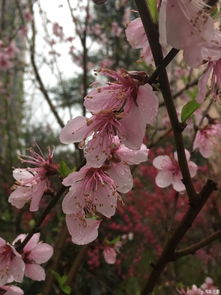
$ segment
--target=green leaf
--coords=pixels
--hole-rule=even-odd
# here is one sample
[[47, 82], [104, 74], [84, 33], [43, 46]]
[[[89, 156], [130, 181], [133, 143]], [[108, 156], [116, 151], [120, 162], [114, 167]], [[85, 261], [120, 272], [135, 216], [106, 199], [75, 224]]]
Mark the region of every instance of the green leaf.
[[157, 2], [156, 0], [146, 0], [147, 5], [149, 9], [152, 19], [154, 23], [157, 23], [158, 19], [158, 15]]
[[61, 161], [59, 165], [59, 169], [58, 170], [61, 176], [64, 177], [68, 176], [73, 170], [70, 169], [66, 163], [67, 162]]
[[115, 239], [111, 240], [106, 240], [104, 241], [108, 244], [106, 245], [113, 245], [117, 243], [120, 239], [120, 236], [117, 236]]
[[200, 104], [198, 103], [194, 100], [193, 100], [189, 102], [182, 108], [181, 117], [181, 121], [184, 122], [189, 118], [190, 118], [193, 113], [200, 107]]
[[66, 275], [62, 276], [58, 273], [55, 271], [51, 270], [51, 271], [57, 282], [59, 286], [59, 287], [63, 292], [64, 293], [69, 295], [70, 293], [71, 295], [71, 287], [67, 285], [65, 285], [66, 281], [67, 281], [67, 277]]

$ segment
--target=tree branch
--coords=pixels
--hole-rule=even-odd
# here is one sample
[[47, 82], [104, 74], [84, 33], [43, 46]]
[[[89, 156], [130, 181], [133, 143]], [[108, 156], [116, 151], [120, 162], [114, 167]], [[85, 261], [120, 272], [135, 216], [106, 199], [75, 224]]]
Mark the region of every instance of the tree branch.
[[200, 249], [208, 245], [214, 241], [219, 238], [221, 238], [221, 230], [219, 230], [210, 235], [206, 238], [201, 241], [194, 244], [190, 246], [175, 252], [174, 256], [174, 260], [175, 260], [181, 257], [188, 255], [193, 254]]
[[[160, 86], [164, 100], [170, 120], [174, 135], [175, 142], [178, 156], [178, 160], [182, 175], [183, 180], [190, 202], [190, 203], [194, 203], [194, 199], [196, 198], [196, 194], [191, 178], [186, 158], [183, 140], [182, 133], [184, 126], [179, 122], [170, 89], [167, 73], [164, 67], [162, 67], [159, 73], [159, 78]], [[151, 49], [156, 66], [160, 66], [163, 60], [163, 56], [161, 47], [159, 43], [159, 37], [158, 30], [157, 26], [153, 23], [148, 9], [145, 0], [135, 0], [136, 4], [142, 20], [144, 27]], [[174, 49], [174, 54], [176, 52]]]

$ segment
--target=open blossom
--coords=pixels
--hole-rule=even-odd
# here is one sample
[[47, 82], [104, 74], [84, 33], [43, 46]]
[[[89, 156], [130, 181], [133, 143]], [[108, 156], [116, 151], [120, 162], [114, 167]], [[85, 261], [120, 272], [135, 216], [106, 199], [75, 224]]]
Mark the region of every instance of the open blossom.
[[[145, 134], [145, 130], [146, 124], [142, 117], [134, 116], [134, 118], [130, 120], [128, 117], [123, 117], [123, 114], [117, 114], [111, 111], [112, 112], [102, 112], [98, 114], [94, 115], [89, 119], [80, 116], [73, 119], [68, 122], [61, 132], [60, 139], [62, 143], [81, 142], [81, 146], [85, 146], [85, 156], [87, 160], [93, 159], [94, 167], [101, 167], [107, 158], [110, 154], [112, 147], [112, 136], [118, 135], [120, 139], [128, 148], [138, 150], [142, 144], [143, 138]], [[87, 138], [92, 135], [94, 136], [89, 141], [85, 142]]]
[[[179, 166], [178, 162], [177, 153], [174, 153], [174, 158], [170, 158], [169, 156], [165, 155], [157, 156], [153, 161], [153, 166], [159, 170], [155, 180], [157, 185], [158, 186], [162, 188], [168, 187], [168, 186], [172, 185], [174, 189], [175, 190], [179, 192], [184, 191], [185, 187], [182, 181], [182, 175]], [[185, 149], [186, 157], [191, 177], [195, 177], [197, 170], [197, 166], [194, 162], [190, 161], [190, 153], [186, 150]]]
[[107, 111], [109, 110], [120, 111], [124, 111], [124, 116], [128, 115], [136, 109], [143, 118], [145, 114], [148, 119], [146, 119], [146, 124], [152, 124], [156, 117], [158, 109], [158, 100], [151, 87], [147, 82], [145, 85], [140, 85], [139, 78], [143, 79], [143, 72], [137, 72], [137, 79], [134, 78], [133, 72], [128, 72], [123, 69], [116, 71], [111, 70], [107, 69], [102, 69], [98, 72], [114, 80], [104, 85], [100, 85], [91, 91], [84, 99], [84, 104], [87, 109], [91, 112], [95, 114], [105, 110]]
[[6, 286], [1, 286], [0, 289], [0, 294], [9, 295], [23, 295], [24, 293], [22, 289], [16, 286], [8, 285], [4, 285]]
[[[40, 265], [48, 261], [51, 257], [53, 253], [53, 249], [49, 244], [45, 243], [39, 241], [40, 237], [40, 233], [35, 233], [29, 241], [25, 246], [22, 253], [22, 258], [25, 264], [25, 270], [24, 274], [33, 280], [42, 281], [40, 280], [45, 280], [45, 272], [44, 268]], [[26, 238], [26, 234], [21, 234], [15, 239], [16, 240], [12, 243], [15, 244], [20, 241], [21, 243]]]
[[50, 186], [49, 176], [57, 172], [57, 165], [52, 162], [53, 155], [53, 151], [49, 150], [48, 156], [45, 158], [43, 154], [39, 154], [32, 150], [30, 150], [30, 156], [26, 156], [22, 161], [36, 166], [35, 168], [18, 168], [13, 170], [13, 176], [17, 182], [16, 181], [15, 190], [11, 194], [8, 201], [18, 209], [22, 208], [26, 202], [31, 201], [30, 207], [30, 211], [37, 211], [39, 208], [39, 204], [44, 192], [48, 190]]
[[163, 46], [168, 44], [178, 49], [184, 50], [184, 58], [188, 65], [192, 67], [196, 67], [203, 63], [207, 53], [207, 48], [211, 52], [207, 55], [211, 55], [212, 50], [218, 52], [218, 41], [220, 45], [219, 31], [216, 29], [214, 21], [205, 9], [206, 5], [202, 0], [195, 0], [191, 1], [187, 0], [163, 0], [161, 4], [159, 21], [160, 33], [160, 41]]
[[[68, 193], [65, 197], [62, 205], [64, 213], [67, 214], [66, 219], [69, 231], [72, 236], [72, 241], [77, 244], [86, 244], [97, 238], [97, 230], [101, 221], [91, 218], [99, 213], [109, 218], [115, 214], [118, 199], [120, 199], [119, 192], [125, 193], [132, 189], [133, 183], [129, 167], [127, 165], [123, 166], [114, 166], [114, 169], [110, 164], [100, 168], [92, 168], [85, 165], [79, 172], [74, 172], [69, 175], [62, 181], [65, 186], [71, 186]], [[117, 176], [114, 176], [115, 172]]]
[[[85, 107], [95, 115], [88, 119], [80, 116], [69, 121], [60, 133], [60, 139], [62, 143], [81, 142], [81, 146], [85, 147], [85, 156], [87, 160], [94, 159], [94, 167], [101, 167], [111, 152], [112, 137], [117, 135], [125, 146], [131, 149], [139, 150], [142, 144], [147, 124], [152, 124], [156, 118], [158, 107], [158, 101], [149, 84], [139, 86], [137, 82], [127, 72], [123, 70], [116, 72], [108, 70], [106, 73], [117, 81], [93, 90], [85, 97]], [[92, 135], [91, 140], [85, 140]]]
[[202, 129], [198, 130], [193, 144], [193, 150], [198, 149], [199, 149], [199, 151], [204, 158], [209, 158], [211, 155], [215, 146], [216, 146], [218, 140], [221, 136], [221, 124], [212, 124], [207, 126]]
[[16, 251], [14, 247], [9, 244], [4, 240], [0, 237], [0, 286], [2, 286], [13, 281], [20, 282], [22, 282], [24, 274], [25, 265], [20, 254]]
[[195, 285], [193, 285], [191, 289], [187, 288], [187, 290], [182, 289], [177, 292], [181, 295], [203, 295], [205, 294], [203, 290], [199, 288]]
[[129, 23], [125, 31], [127, 39], [131, 46], [136, 49], [142, 49], [141, 53], [141, 57], [149, 64], [149, 63], [153, 63], [153, 59], [151, 51], [147, 37], [142, 23], [141, 18], [137, 18], [135, 19]]

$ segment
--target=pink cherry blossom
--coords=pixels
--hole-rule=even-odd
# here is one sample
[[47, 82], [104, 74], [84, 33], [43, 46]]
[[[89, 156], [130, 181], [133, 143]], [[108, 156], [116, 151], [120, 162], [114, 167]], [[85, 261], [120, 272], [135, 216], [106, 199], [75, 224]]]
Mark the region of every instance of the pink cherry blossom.
[[37, 153], [31, 149], [30, 154], [32, 155], [23, 157], [22, 161], [37, 166], [34, 168], [22, 168], [14, 169], [13, 176], [17, 182], [14, 190], [9, 197], [9, 202], [14, 206], [19, 209], [23, 207], [27, 201], [31, 201], [30, 207], [30, 211], [37, 211], [39, 208], [39, 204], [44, 193], [50, 187], [49, 176], [57, 172], [57, 165], [52, 162], [53, 155], [53, 151], [49, 150], [48, 156], [46, 157], [42, 154]]
[[9, 295], [23, 295], [24, 293], [22, 289], [16, 286], [8, 285], [4, 285], [6, 286], [1, 286], [0, 289], [0, 294]]
[[204, 158], [209, 158], [211, 155], [213, 151], [213, 150], [217, 143], [219, 138], [221, 137], [221, 124], [214, 124], [206, 126], [202, 129], [198, 130], [193, 144], [193, 150], [199, 149], [199, 151]]
[[115, 264], [116, 260], [117, 253], [116, 252], [114, 248], [115, 247], [106, 246], [104, 249], [103, 253], [105, 261], [107, 262], [105, 263], [111, 264]]
[[13, 281], [20, 282], [22, 282], [24, 274], [25, 265], [20, 254], [16, 251], [14, 247], [7, 243], [6, 242], [6, 241], [1, 238], [0, 239], [0, 286], [2, 286]]
[[68, 193], [65, 197], [62, 204], [63, 210], [65, 214], [76, 214], [80, 211], [85, 210], [90, 214], [95, 214], [95, 212], [98, 212], [105, 216], [109, 218], [115, 214], [117, 204], [117, 200], [120, 196], [117, 192], [116, 186], [114, 182], [103, 168], [92, 168], [85, 166], [79, 171], [71, 173], [62, 181], [65, 186], [71, 186], [71, 187]]
[[196, 286], [197, 285], [193, 285], [191, 289], [187, 288], [187, 290], [181, 289], [182, 290], [178, 290], [178, 293], [181, 295], [204, 295], [204, 291]]
[[[60, 139], [62, 143], [81, 142], [81, 146], [85, 148], [85, 158], [90, 162], [92, 158], [95, 167], [101, 167], [109, 155], [111, 151], [112, 139], [113, 136], [118, 135], [123, 143], [128, 147], [134, 149], [139, 149], [142, 143], [145, 132], [145, 128], [146, 124], [142, 118], [137, 116], [133, 117], [133, 112], [130, 117], [123, 117], [123, 114], [117, 114], [113, 112], [103, 112], [93, 116], [89, 119], [80, 116], [68, 122], [61, 132]], [[93, 133], [93, 137], [87, 142], [85, 142], [88, 137], [92, 135]]]
[[[160, 34], [160, 41], [163, 46], [168, 44], [178, 49], [184, 50], [184, 58], [188, 65], [195, 67], [199, 66], [205, 58], [205, 51], [204, 47], [213, 50], [213, 46], [217, 52], [218, 45], [217, 41], [219, 33], [211, 16], [210, 17], [205, 8], [205, 3], [201, 0], [195, 0], [191, 1], [185, 0], [163, 0], [161, 4], [159, 20]], [[180, 26], [177, 26], [178, 22]]]
[[151, 51], [147, 37], [142, 23], [141, 18], [137, 18], [135, 19], [129, 23], [125, 31], [127, 39], [131, 46], [136, 49], [142, 49], [141, 53], [141, 57], [145, 60], [145, 62], [149, 64], [153, 64], [153, 59]]
[[[174, 153], [174, 158], [170, 158], [170, 157], [166, 155], [158, 156], [153, 160], [153, 166], [159, 170], [155, 180], [157, 185], [158, 186], [162, 188], [168, 187], [168, 186], [172, 185], [174, 189], [175, 190], [179, 192], [184, 191], [185, 187], [182, 181], [182, 175], [179, 166], [177, 157], [177, 153]], [[185, 149], [186, 157], [191, 177], [195, 177], [197, 170], [197, 166], [194, 162], [190, 161], [190, 153], [186, 150]]]
[[[33, 280], [42, 281], [40, 280], [45, 280], [45, 272], [44, 268], [40, 265], [46, 262], [50, 259], [53, 254], [53, 249], [49, 244], [45, 243], [39, 241], [40, 237], [40, 233], [35, 233], [29, 241], [25, 246], [22, 253], [22, 258], [25, 264], [25, 270], [24, 274]], [[14, 241], [13, 243], [14, 245], [19, 242], [21, 242], [26, 238], [26, 234], [20, 234]]]
[[149, 84], [141, 85], [138, 79], [143, 79], [143, 72], [136, 72], [136, 80], [134, 77], [133, 72], [131, 73], [123, 69], [116, 71], [111, 70], [107, 69], [102, 69], [98, 72], [114, 80], [113, 82], [108, 82], [108, 84], [102, 85], [92, 90], [84, 99], [85, 100], [84, 105], [90, 112], [94, 113], [98, 113], [105, 110], [107, 111], [111, 110], [120, 111], [124, 110], [124, 113], [129, 113], [133, 109], [138, 107], [139, 111], [143, 118], [145, 114], [148, 118], [146, 122], [148, 124], [152, 124], [156, 117], [158, 109], [158, 100]]

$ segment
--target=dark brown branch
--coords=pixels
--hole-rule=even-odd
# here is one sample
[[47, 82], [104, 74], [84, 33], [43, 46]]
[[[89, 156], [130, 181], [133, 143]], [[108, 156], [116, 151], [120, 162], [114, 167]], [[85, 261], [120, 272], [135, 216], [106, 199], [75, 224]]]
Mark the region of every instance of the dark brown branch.
[[40, 231], [40, 228], [45, 219], [51, 211], [55, 206], [59, 200], [63, 195], [68, 188], [64, 186], [62, 186], [60, 190], [57, 193], [52, 199], [49, 203], [45, 210], [43, 212], [38, 221], [34, 227], [28, 234], [22, 243], [17, 246], [16, 249], [17, 251], [21, 253], [23, 249], [28, 242], [36, 232]]
[[[171, 93], [167, 73], [164, 67], [160, 69], [162, 70], [159, 73], [159, 78], [160, 86], [163, 96], [165, 105], [167, 109], [173, 131], [175, 140], [178, 157], [179, 164], [182, 174], [183, 180], [189, 199], [191, 203], [195, 200], [196, 194], [191, 178], [185, 154], [182, 132], [184, 128], [179, 121], [177, 115], [176, 110]], [[163, 58], [162, 50], [159, 41], [159, 37], [158, 30], [157, 26], [153, 23], [148, 9], [145, 0], [135, 0], [139, 12], [144, 26], [145, 31], [147, 35], [155, 63], [157, 67], [161, 65]]]
[[178, 50], [174, 48], [172, 48], [168, 54], [164, 57], [162, 61], [155, 70], [149, 78], [147, 79], [147, 83], [151, 84], [155, 82], [156, 82], [156, 78], [158, 77], [162, 70], [164, 70], [171, 61], [172, 61], [179, 51], [180, 50]]
[[221, 230], [218, 230], [206, 238], [201, 241], [190, 246], [180, 250], [176, 252], [175, 252], [174, 256], [174, 260], [175, 260], [181, 257], [188, 255], [193, 254], [200, 249], [206, 246], [207, 246], [214, 241], [220, 238], [221, 238]]

